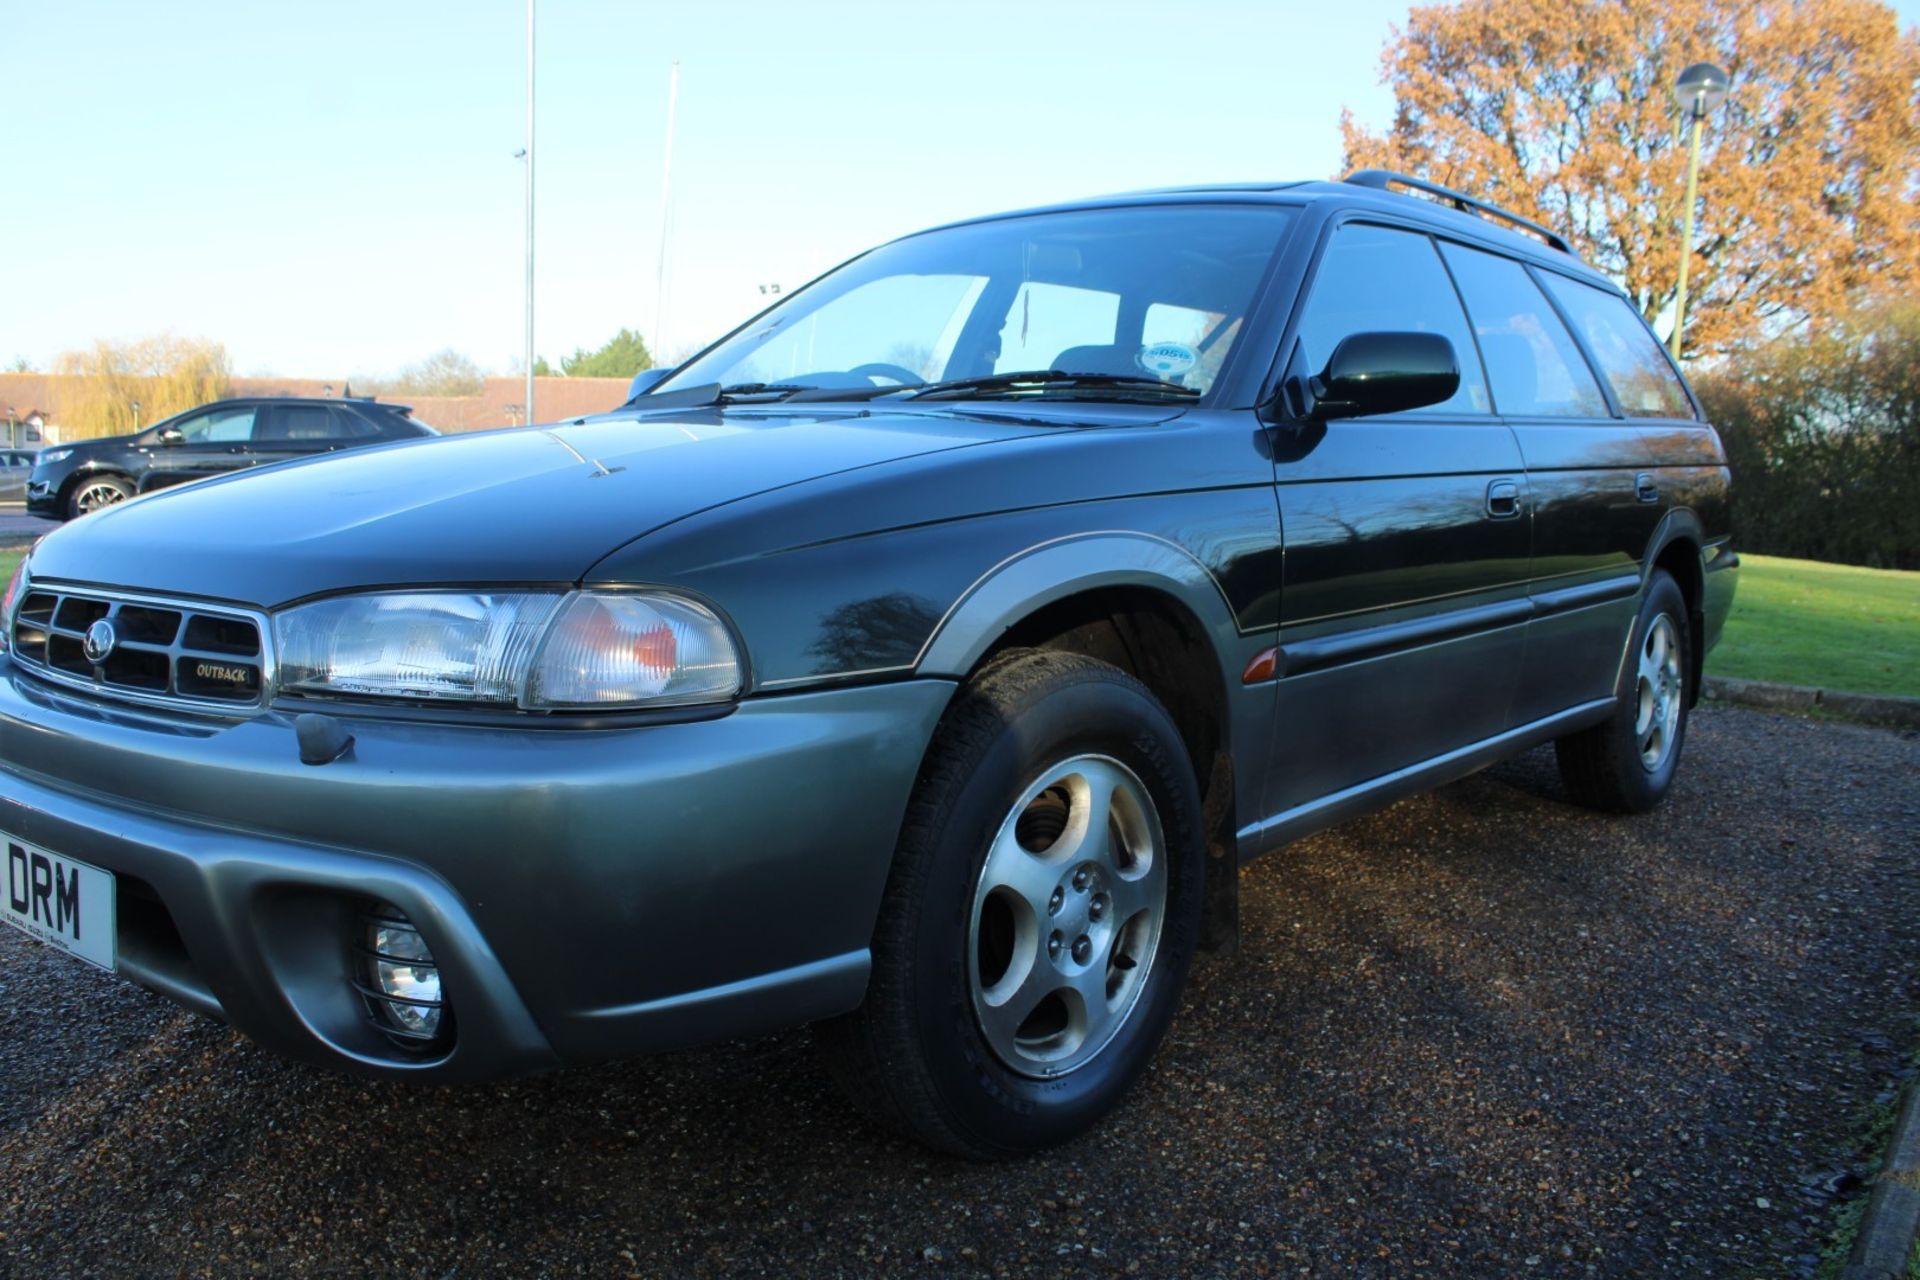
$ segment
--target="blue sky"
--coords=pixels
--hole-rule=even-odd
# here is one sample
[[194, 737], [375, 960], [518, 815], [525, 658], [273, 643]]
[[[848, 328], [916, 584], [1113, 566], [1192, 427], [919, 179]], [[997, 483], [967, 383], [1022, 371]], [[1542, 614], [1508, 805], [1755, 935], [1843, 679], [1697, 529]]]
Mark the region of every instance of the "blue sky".
[[[1073, 196], [1188, 181], [1330, 176], [1338, 166], [1340, 109], [1380, 125], [1392, 106], [1378, 79], [1378, 52], [1406, 3], [1031, 1], [1024, 3], [632, 3], [544, 0], [539, 3], [538, 350], [552, 359], [627, 326], [652, 330], [669, 61], [683, 60], [674, 174], [674, 243], [665, 328], [669, 349], [706, 339], [759, 306], [758, 283], [796, 284], [866, 245], [937, 221]], [[22, 355], [44, 368], [65, 348], [165, 331], [224, 341], [239, 372], [330, 377], [384, 371], [450, 345], [503, 372], [521, 345], [524, 7], [515, 0], [271, 3], [0, 0], [0, 45], [8, 55], [0, 118], [0, 363]], [[1913, 23], [1920, 0], [1902, 0], [1902, 20]]]

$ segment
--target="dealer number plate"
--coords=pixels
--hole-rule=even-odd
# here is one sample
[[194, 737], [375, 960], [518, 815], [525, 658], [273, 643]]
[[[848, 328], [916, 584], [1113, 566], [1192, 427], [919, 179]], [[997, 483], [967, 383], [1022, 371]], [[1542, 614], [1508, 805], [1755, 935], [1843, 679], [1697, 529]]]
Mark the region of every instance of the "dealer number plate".
[[41, 941], [109, 971], [116, 967], [116, 886], [113, 874], [0, 833], [5, 849], [4, 893], [0, 893], [0, 919]]

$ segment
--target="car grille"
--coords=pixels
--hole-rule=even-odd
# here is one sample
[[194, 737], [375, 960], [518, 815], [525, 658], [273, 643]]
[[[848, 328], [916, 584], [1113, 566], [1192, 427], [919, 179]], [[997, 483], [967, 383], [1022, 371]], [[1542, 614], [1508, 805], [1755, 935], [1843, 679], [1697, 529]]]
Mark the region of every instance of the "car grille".
[[[260, 708], [271, 690], [272, 672], [263, 617], [243, 611], [186, 602], [83, 589], [67, 590], [35, 586], [22, 598], [12, 622], [11, 647], [16, 662], [58, 684], [132, 701], [231, 713]], [[113, 639], [104, 654], [89, 656], [87, 633], [104, 619]]]

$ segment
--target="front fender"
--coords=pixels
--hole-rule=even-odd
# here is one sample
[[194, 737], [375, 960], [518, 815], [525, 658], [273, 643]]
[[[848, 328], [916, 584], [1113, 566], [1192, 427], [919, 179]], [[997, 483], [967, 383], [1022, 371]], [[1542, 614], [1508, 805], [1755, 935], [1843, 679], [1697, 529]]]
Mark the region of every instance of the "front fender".
[[1022, 550], [992, 566], [962, 593], [941, 619], [915, 661], [915, 674], [959, 677], [967, 674], [1010, 627], [1049, 604], [1087, 591], [1119, 587], [1140, 587], [1172, 597], [1202, 624], [1225, 668], [1247, 643], [1225, 591], [1211, 571], [1190, 550], [1156, 535], [1130, 530], [1098, 530], [1062, 536]]

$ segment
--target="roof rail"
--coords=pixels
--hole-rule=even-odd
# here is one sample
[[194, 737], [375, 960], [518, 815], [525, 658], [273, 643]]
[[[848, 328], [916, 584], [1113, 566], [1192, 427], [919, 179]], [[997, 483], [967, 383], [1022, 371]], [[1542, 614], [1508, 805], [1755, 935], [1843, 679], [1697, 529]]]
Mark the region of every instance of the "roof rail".
[[1570, 243], [1561, 235], [1540, 224], [1499, 207], [1446, 187], [1393, 171], [1369, 168], [1349, 174], [1343, 182], [1387, 191], [1396, 186], [1409, 188], [1426, 194], [1462, 212], [1507, 223], [1517, 229], [1541, 239], [1550, 247], [1571, 257], [1578, 258]]

